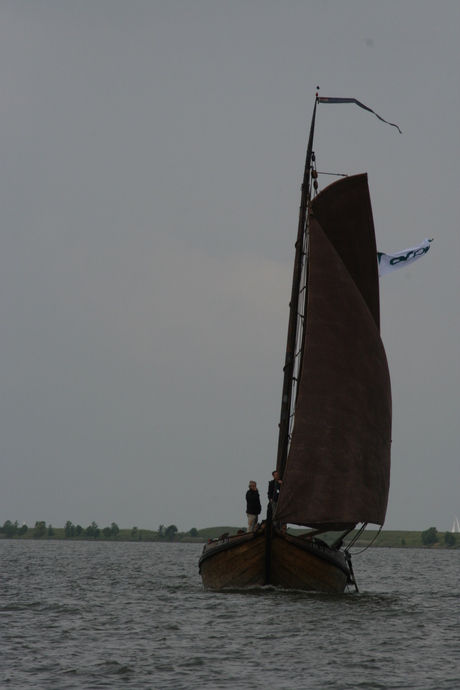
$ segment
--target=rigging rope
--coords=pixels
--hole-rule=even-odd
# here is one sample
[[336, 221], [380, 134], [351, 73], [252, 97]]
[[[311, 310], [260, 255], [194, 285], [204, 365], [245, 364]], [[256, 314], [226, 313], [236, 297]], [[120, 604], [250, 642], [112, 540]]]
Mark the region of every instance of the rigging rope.
[[[356, 552], [352, 555], [355, 556], [360, 555], [365, 552], [368, 548], [370, 548], [379, 535], [382, 530], [383, 526], [382, 524], [379, 529], [377, 533], [369, 544], [363, 549], [359, 552]], [[353, 539], [352, 541], [345, 550], [346, 551], [353, 546], [357, 539], [364, 530], [366, 526], [367, 525], [364, 525]]]

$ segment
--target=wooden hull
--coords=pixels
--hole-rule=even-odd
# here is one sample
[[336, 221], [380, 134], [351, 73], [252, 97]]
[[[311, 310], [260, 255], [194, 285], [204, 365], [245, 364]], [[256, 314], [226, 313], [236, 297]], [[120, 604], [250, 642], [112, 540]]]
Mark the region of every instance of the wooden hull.
[[270, 575], [270, 584], [289, 589], [296, 589], [334, 593], [340, 593], [344, 591], [346, 586], [351, 580], [351, 575], [344, 554], [341, 552], [301, 538], [282, 534], [276, 531], [273, 535], [271, 552]]
[[253, 586], [273, 585], [288, 589], [340, 593], [344, 591], [347, 584], [352, 582], [352, 576], [343, 553], [329, 547], [321, 542], [317, 542], [285, 534], [277, 530], [272, 531], [262, 526], [256, 533], [252, 533], [227, 537], [208, 543], [204, 548], [199, 564], [204, 587], [212, 589], [241, 588]]
[[255, 586], [265, 585], [265, 530], [261, 529], [254, 533], [245, 534], [213, 541], [205, 546], [199, 562], [200, 571], [204, 586], [211, 589], [240, 588]]

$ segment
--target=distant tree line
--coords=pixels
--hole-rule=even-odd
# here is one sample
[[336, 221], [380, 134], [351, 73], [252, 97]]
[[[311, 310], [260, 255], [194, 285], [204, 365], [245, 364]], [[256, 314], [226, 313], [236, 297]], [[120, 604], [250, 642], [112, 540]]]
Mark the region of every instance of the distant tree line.
[[65, 538], [83, 537], [95, 539], [99, 538], [102, 535], [106, 539], [113, 537], [116, 538], [121, 530], [115, 522], [112, 522], [110, 527], [104, 527], [101, 531], [97, 523], [93, 521], [85, 530], [81, 525], [75, 525], [70, 521], [66, 521], [64, 528], [64, 534]]
[[[431, 527], [423, 532], [422, 531], [421, 538], [422, 544], [425, 546], [432, 546], [436, 544], [439, 544], [440, 538], [438, 535], [436, 527]], [[453, 547], [456, 543], [456, 539], [455, 535], [451, 532], [446, 531], [443, 537], [444, 543], [449, 547]]]
[[[159, 539], [165, 540], [169, 540], [171, 541], [175, 539], [178, 533], [178, 529], [176, 525], [173, 524], [166, 527], [164, 525], [160, 524], [158, 528], [157, 532]], [[196, 528], [192, 528], [189, 532], [189, 536], [194, 537], [198, 537], [198, 531]]]
[[[120, 531], [118, 525], [113, 522], [110, 527], [103, 528], [102, 533], [95, 521], [85, 529], [79, 525], [75, 525], [70, 521], [66, 521], [63, 532], [65, 538], [82, 537], [98, 539], [101, 535], [107, 539], [113, 537], [117, 537]], [[30, 531], [26, 523], [19, 527], [18, 521], [14, 522], [7, 520], [0, 529], [0, 534], [4, 534], [6, 538], [21, 537]], [[56, 536], [55, 530], [51, 524], [47, 527], [45, 521], [37, 521], [33, 530], [32, 536], [35, 538], [41, 538], [45, 536], [52, 537]]]
[[1, 533], [5, 534], [6, 538], [11, 538], [15, 536], [21, 536], [27, 532], [29, 528], [25, 524], [20, 527], [19, 528], [18, 521], [16, 521], [13, 523], [9, 520], [7, 520], [0, 529]]
[[[195, 526], [187, 532], [179, 532], [177, 526], [173, 524], [166, 526], [161, 523], [156, 531], [140, 530], [135, 526], [130, 529], [121, 531], [117, 524], [113, 522], [108, 526], [100, 529], [97, 523], [93, 521], [86, 529], [79, 524], [75, 525], [69, 520], [65, 522], [64, 528], [54, 528], [51, 524], [47, 526], [45, 521], [37, 521], [32, 529], [25, 524], [20, 527], [18, 521], [13, 522], [8, 519], [0, 528], [0, 535], [7, 539], [18, 538], [33, 538], [76, 539], [95, 540], [99, 539], [110, 540], [120, 539], [138, 541], [161, 541], [170, 542], [175, 541], [204, 540], [210, 536], [204, 529], [199, 533]], [[451, 548], [457, 546], [456, 535], [448, 531], [440, 535], [435, 527], [431, 527], [420, 534], [422, 545], [428, 547], [434, 546]], [[406, 540], [402, 539], [397, 545], [406, 546]], [[415, 545], [413, 541], [410, 545]]]
[[[7, 520], [0, 528], [0, 533], [8, 539], [22, 537], [26, 535], [35, 538], [51, 537], [69, 539], [116, 539], [120, 537], [120, 529], [114, 521], [110, 526], [100, 529], [97, 523], [93, 521], [88, 527], [84, 528], [80, 524], [75, 525], [69, 520], [65, 523], [64, 528], [54, 528], [51, 524], [47, 526], [45, 521], [37, 521], [31, 530], [25, 523], [20, 527], [18, 521], [14, 522]], [[179, 533], [176, 525], [159, 525], [157, 532], [152, 531], [147, 534], [136, 526], [129, 530], [124, 531], [123, 538], [135, 540], [161, 540], [172, 541], [186, 537], [199, 538], [198, 529], [192, 528], [188, 533]]]

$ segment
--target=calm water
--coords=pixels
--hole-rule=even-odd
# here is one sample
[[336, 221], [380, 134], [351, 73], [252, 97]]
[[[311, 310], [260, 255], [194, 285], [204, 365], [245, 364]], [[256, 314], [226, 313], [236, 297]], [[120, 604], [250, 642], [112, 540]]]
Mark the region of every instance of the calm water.
[[460, 551], [370, 549], [353, 560], [361, 593], [336, 596], [280, 591], [273, 589], [216, 593], [203, 591], [196, 564], [202, 545], [119, 543], [1, 541], [0, 546], [0, 687], [27, 689], [103, 688], [185, 690], [194, 688], [285, 689], [405, 688], [443, 690], [460, 688], [460, 622], [459, 571]]

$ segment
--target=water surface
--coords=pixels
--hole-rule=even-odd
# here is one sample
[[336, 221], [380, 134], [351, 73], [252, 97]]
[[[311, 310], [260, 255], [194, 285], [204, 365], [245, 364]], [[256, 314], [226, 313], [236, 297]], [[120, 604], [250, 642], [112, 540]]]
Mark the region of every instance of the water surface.
[[407, 688], [441, 690], [459, 690], [458, 650], [460, 638], [460, 611], [458, 589], [460, 550], [370, 549], [354, 558], [354, 569], [361, 590], [359, 594], [327, 595], [277, 590], [270, 588], [220, 593], [203, 591], [197, 565], [202, 546], [191, 544], [26, 541], [4, 540], [0, 542], [0, 688], [32, 689], [101, 688], [188, 690], [196, 688], [283, 689]]

